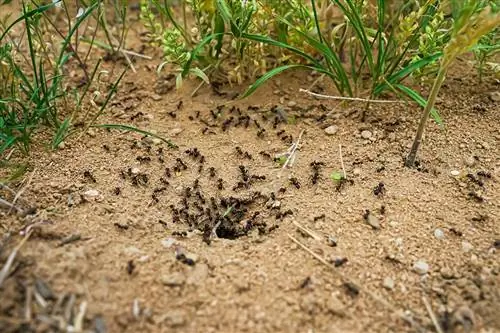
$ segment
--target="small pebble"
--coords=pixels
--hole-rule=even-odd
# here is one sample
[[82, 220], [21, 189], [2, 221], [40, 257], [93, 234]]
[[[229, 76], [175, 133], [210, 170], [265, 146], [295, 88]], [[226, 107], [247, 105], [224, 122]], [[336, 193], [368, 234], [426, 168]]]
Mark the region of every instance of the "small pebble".
[[83, 193], [83, 198], [88, 201], [95, 200], [97, 200], [100, 196], [100, 192], [96, 190], [92, 189]]
[[450, 174], [453, 176], [457, 176], [460, 175], [460, 171], [456, 170], [452, 170], [451, 172], [450, 170]]
[[334, 236], [328, 236], [327, 239], [327, 244], [332, 247], [336, 247], [337, 245], [337, 238]]
[[162, 96], [158, 94], [152, 94], [151, 97], [153, 101], [158, 101], [162, 99]]
[[363, 130], [361, 133], [361, 137], [368, 140], [369, 139], [372, 137], [372, 132], [368, 130]]
[[429, 265], [424, 261], [420, 260], [416, 262], [415, 262], [412, 268], [414, 272], [415, 272], [420, 275], [424, 275], [428, 273], [429, 269]]
[[139, 174], [140, 173], [140, 169], [136, 167], [135, 167], [130, 170], [131, 174], [135, 176]]
[[175, 128], [171, 130], [170, 129], [170, 134], [171, 136], [175, 136], [181, 133], [182, 131], [183, 133], [183, 129], [181, 128]]
[[374, 215], [370, 213], [368, 213], [365, 217], [365, 219], [366, 223], [370, 225], [373, 229], [380, 229], [380, 222], [379, 218]]
[[489, 96], [492, 101], [496, 102], [500, 102], [500, 93], [499, 91], [496, 91], [489, 93]]
[[440, 239], [440, 240], [445, 238], [445, 235], [443, 230], [439, 228], [437, 228], [436, 230], [435, 228], [434, 234], [435, 238]]
[[289, 106], [287, 107], [295, 107], [297, 104], [297, 102], [293, 101], [289, 101], [287, 105]]
[[466, 241], [463, 241], [462, 244], [462, 248], [463, 252], [469, 252], [473, 249], [473, 245], [470, 243]]
[[450, 279], [454, 278], [454, 274], [452, 270], [451, 269], [447, 267], [442, 267], [440, 271], [441, 276], [445, 279]]
[[475, 156], [469, 156], [464, 162], [467, 167], [473, 167], [475, 165], [476, 161], [477, 160], [473, 157]]
[[392, 290], [394, 288], [395, 284], [394, 280], [390, 277], [386, 277], [383, 281], [383, 287], [389, 290]]
[[334, 125], [332, 125], [328, 127], [324, 130], [327, 135], [333, 135], [337, 133], [338, 131], [338, 126]]
[[178, 272], [174, 272], [174, 273], [167, 275], [163, 275], [161, 278], [161, 283], [166, 286], [171, 287], [180, 286], [184, 284], [186, 279], [184, 275], [183, 274]]

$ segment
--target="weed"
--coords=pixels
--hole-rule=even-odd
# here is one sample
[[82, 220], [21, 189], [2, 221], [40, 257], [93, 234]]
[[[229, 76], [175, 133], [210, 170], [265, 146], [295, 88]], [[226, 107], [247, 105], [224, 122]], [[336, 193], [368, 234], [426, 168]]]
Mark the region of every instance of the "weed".
[[409, 154], [405, 162], [406, 167], [414, 167], [418, 150], [421, 143], [424, 130], [431, 111], [436, 100], [437, 95], [446, 77], [446, 73], [451, 65], [459, 55], [465, 53], [478, 43], [481, 37], [498, 28], [500, 24], [500, 13], [495, 11], [489, 6], [485, 6], [484, 2], [471, 0], [467, 1], [452, 1], [453, 8], [454, 22], [451, 38], [445, 47], [438, 72], [429, 96], [428, 101], [422, 113], [420, 121], [414, 141]]

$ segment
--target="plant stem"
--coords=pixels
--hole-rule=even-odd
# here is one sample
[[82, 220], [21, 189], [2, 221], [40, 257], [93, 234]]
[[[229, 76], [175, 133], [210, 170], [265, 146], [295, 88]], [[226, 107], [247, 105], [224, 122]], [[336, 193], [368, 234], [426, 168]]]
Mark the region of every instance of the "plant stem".
[[433, 109], [437, 95], [446, 77], [446, 73], [449, 66], [450, 62], [445, 62], [448, 64], [442, 64], [440, 68], [437, 76], [433, 84], [429, 98], [422, 114], [415, 138], [410, 152], [405, 162], [405, 167], [412, 167], [414, 166], [418, 150], [422, 140], [422, 138], [426, 124], [432, 109]]

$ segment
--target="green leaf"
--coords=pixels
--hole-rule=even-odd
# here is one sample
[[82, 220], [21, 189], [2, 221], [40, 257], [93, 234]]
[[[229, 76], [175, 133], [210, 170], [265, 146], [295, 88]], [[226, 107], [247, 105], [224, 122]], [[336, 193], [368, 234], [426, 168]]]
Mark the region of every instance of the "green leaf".
[[342, 172], [338, 172], [337, 171], [333, 172], [330, 176], [330, 178], [335, 182], [339, 182], [343, 180], [344, 178], [345, 180], [345, 178]]
[[93, 125], [90, 127], [107, 128], [112, 129], [129, 131], [136, 132], [140, 134], [149, 136], [160, 139], [161, 140], [166, 143], [169, 147], [174, 148], [178, 148], [178, 146], [169, 140], [162, 137], [156, 134], [143, 130], [137, 128], [132, 126], [119, 124], [99, 124], [97, 125]]
[[306, 68], [308, 67], [304, 65], [293, 64], [289, 65], [284, 65], [273, 69], [269, 71], [262, 76], [258, 79], [246, 90], [244, 94], [240, 96], [241, 99], [245, 98], [251, 95], [252, 94], [261, 86], [267, 81], [273, 77], [287, 70], [294, 68]]
[[[422, 107], [425, 108], [427, 101], [417, 92], [410, 88], [400, 84], [395, 84], [394, 86], [413, 100]], [[431, 111], [431, 115], [432, 117], [441, 128], [443, 126], [443, 122], [438, 112], [434, 107]]]

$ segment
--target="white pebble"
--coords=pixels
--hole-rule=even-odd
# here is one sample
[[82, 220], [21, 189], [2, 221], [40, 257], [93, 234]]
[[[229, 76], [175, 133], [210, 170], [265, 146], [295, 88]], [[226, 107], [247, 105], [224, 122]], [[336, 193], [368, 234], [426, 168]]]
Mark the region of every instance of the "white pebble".
[[450, 170], [450, 174], [453, 176], [457, 176], [460, 175], [460, 171], [456, 170], [452, 170], [451, 172]]
[[416, 261], [413, 266], [413, 271], [420, 275], [425, 275], [429, 270], [429, 266], [425, 261], [422, 260]]
[[442, 229], [438, 228], [436, 230], [435, 228], [434, 234], [435, 238], [440, 239], [444, 239], [445, 237], [445, 235]]
[[336, 134], [338, 130], [338, 126], [334, 125], [332, 125], [328, 127], [324, 130], [327, 135], [332, 135]]

